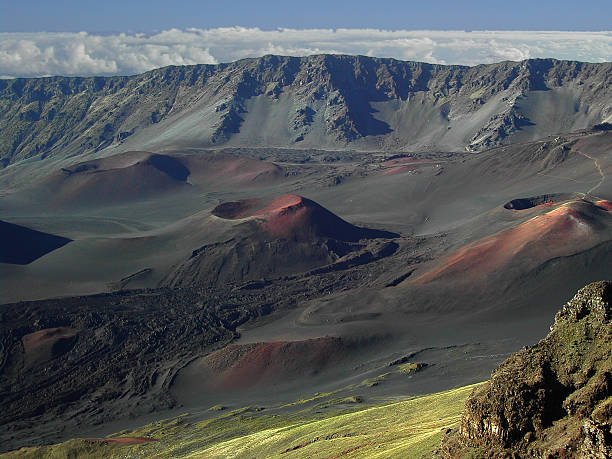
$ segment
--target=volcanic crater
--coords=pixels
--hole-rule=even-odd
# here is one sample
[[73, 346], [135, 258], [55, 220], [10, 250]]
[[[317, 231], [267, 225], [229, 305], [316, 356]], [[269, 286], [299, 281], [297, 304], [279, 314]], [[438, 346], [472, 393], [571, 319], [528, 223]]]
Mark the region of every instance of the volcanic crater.
[[357, 242], [362, 239], [389, 238], [394, 238], [400, 235], [386, 231], [359, 227], [352, 225], [310, 199], [297, 195], [289, 194], [278, 197], [258, 198], [227, 202], [220, 204], [211, 211], [212, 215], [225, 219], [231, 220], [253, 218], [260, 220], [264, 228], [270, 235], [281, 238], [309, 239], [313, 237], [325, 237], [347, 242]]
[[575, 196], [571, 194], [558, 193], [556, 194], [549, 194], [531, 197], [514, 199], [504, 204], [504, 208], [510, 210], [524, 210], [536, 207], [538, 206], [551, 207], [561, 202], [575, 198]]
[[612, 228], [612, 219], [604, 206], [584, 200], [573, 200], [556, 206], [552, 198], [541, 198], [530, 200], [515, 200], [528, 203], [540, 202], [554, 208], [529, 219], [518, 225], [468, 244], [452, 252], [442, 259], [438, 265], [419, 276], [412, 282], [423, 283], [445, 279], [468, 284], [489, 275], [501, 275], [511, 267], [520, 267], [529, 271], [556, 257], [568, 256], [590, 248], [609, 239]]

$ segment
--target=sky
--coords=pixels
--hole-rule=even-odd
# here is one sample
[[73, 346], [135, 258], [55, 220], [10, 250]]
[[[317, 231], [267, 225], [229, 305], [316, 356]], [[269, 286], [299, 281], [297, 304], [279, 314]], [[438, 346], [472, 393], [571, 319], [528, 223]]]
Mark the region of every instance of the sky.
[[203, 63], [212, 64], [268, 54], [303, 55], [322, 53], [360, 54], [436, 63], [473, 65], [500, 61], [542, 57], [599, 62], [612, 60], [612, 2], [596, 0], [578, 2], [561, 0], [465, 1], [400, 1], [378, 0], [329, 1], [315, 0], [287, 1], [129, 0], [38, 0], [16, 1], [0, 0], [0, 77], [62, 75], [108, 75], [140, 73], [161, 66]]

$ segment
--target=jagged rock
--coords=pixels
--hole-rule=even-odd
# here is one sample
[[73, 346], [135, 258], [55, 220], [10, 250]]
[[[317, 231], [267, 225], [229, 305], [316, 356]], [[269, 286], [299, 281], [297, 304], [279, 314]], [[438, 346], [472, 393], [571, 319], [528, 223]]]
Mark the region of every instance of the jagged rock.
[[605, 424], [598, 424], [587, 418], [584, 422], [583, 427], [584, 439], [579, 451], [584, 457], [596, 459], [607, 459], [612, 457], [612, 439], [610, 433], [610, 426]]
[[539, 457], [554, 458], [577, 457], [609, 458], [612, 445], [612, 331], [611, 316], [612, 282], [596, 282], [583, 288], [557, 314], [549, 335], [536, 345], [524, 348], [511, 356], [494, 371], [489, 382], [474, 392], [468, 400], [458, 430], [446, 437], [437, 452], [438, 457], [459, 457], [463, 454], [480, 454], [484, 457]]
[[[216, 65], [172, 66], [133, 76], [74, 78], [61, 77], [0, 80], [0, 164], [4, 166], [32, 156], [65, 156], [98, 151], [111, 147], [138, 150], [145, 141], [148, 146], [175, 145], [198, 147], [224, 144], [290, 147], [298, 140], [305, 146], [319, 148], [405, 151], [415, 148], [475, 150], [513, 141], [513, 136], [533, 123], [529, 106], [540, 106], [538, 99], [547, 96], [555, 115], [553, 122], [546, 121], [533, 135], [538, 138], [569, 129], [581, 129], [605, 121], [612, 113], [612, 63], [595, 64], [542, 59], [481, 65], [474, 67], [438, 65], [359, 56], [319, 55], [299, 58], [271, 56]], [[247, 124], [245, 139], [239, 138]]]

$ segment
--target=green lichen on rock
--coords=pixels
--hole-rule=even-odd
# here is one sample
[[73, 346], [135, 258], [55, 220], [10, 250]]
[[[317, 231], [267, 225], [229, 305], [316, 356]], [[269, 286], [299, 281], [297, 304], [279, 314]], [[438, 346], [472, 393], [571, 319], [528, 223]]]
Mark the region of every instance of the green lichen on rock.
[[401, 364], [399, 368], [399, 372], [405, 374], [413, 374], [421, 371], [429, 365], [427, 363], [415, 362], [409, 362], [407, 363]]
[[473, 393], [467, 401], [459, 429], [445, 438], [437, 453], [439, 457], [468, 457], [484, 453], [480, 457], [610, 457], [612, 450], [612, 334], [611, 314], [612, 282], [596, 282], [583, 288], [557, 314], [549, 335], [537, 344], [520, 350], [499, 366], [493, 373], [490, 381]]

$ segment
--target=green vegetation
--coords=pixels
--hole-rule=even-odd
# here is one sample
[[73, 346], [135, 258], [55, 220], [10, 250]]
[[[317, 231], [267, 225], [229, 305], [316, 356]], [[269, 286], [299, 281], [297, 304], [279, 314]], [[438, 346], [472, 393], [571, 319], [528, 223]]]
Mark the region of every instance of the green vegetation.
[[399, 370], [400, 373], [409, 374], [415, 373], [420, 371], [426, 367], [427, 367], [427, 363], [417, 363], [409, 362], [404, 364], [400, 365]]
[[312, 396], [313, 397], [307, 398], [303, 398], [298, 400], [281, 406], [281, 408], [290, 407], [305, 404], [310, 402], [328, 397], [336, 393], [337, 391], [335, 392], [321, 393], [317, 393]]
[[57, 445], [24, 449], [2, 456], [26, 458], [110, 457], [151, 458], [201, 457], [212, 458], [239, 457], [281, 457], [285, 458], [318, 457], [331, 457], [343, 454], [353, 457], [429, 457], [437, 445], [444, 430], [456, 425], [459, 421], [465, 400], [475, 386], [465, 387], [387, 404], [372, 406], [359, 405], [360, 397], [349, 397], [337, 401], [353, 405], [351, 409], [322, 413], [320, 405], [290, 414], [263, 414], [260, 408], [248, 407], [226, 413], [205, 421], [192, 422], [187, 414], [174, 419], [153, 423], [132, 432], [122, 432], [121, 437], [148, 437], [159, 441], [135, 445], [121, 445], [81, 440], [73, 440]]
[[549, 335], [534, 346], [526, 347], [513, 354], [492, 373], [491, 380], [482, 386], [468, 398], [461, 423], [461, 434], [457, 431], [445, 441], [443, 457], [454, 458], [469, 455], [479, 458], [480, 451], [485, 450], [493, 457], [609, 457], [610, 445], [609, 433], [612, 425], [612, 399], [610, 395], [610, 375], [612, 371], [612, 309], [610, 303], [612, 296], [612, 282], [595, 282], [583, 288], [557, 314]]
[[388, 372], [387, 373], [381, 374], [375, 377], [364, 380], [362, 383], [363, 386], [372, 387], [376, 386], [392, 373]]
[[209, 407], [209, 411], [222, 411], [226, 409], [226, 407], [222, 405], [215, 405], [210, 408]]

